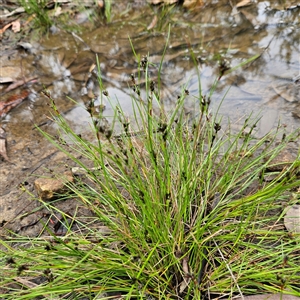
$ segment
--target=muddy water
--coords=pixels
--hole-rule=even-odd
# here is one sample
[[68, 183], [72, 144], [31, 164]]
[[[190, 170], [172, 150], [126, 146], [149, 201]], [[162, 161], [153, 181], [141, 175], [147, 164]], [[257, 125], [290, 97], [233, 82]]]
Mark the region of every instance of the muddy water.
[[[137, 59], [134, 55], [128, 38], [129, 36], [138, 57], [149, 55], [150, 73], [157, 87], [157, 76], [162, 54], [166, 45], [165, 59], [162, 66], [161, 97], [167, 107], [171, 110], [182, 88], [188, 88], [190, 95], [186, 104], [186, 112], [192, 112], [199, 98], [198, 72], [201, 79], [201, 93], [208, 95], [213, 84], [220, 74], [218, 64], [225, 61], [230, 67], [234, 67], [258, 54], [259, 58], [241, 68], [223, 76], [220, 80], [217, 89], [212, 96], [211, 110], [217, 110], [222, 102], [220, 114], [229, 118], [236, 127], [243, 122], [244, 117], [252, 112], [257, 116], [262, 116], [256, 133], [261, 136], [281, 122], [286, 125], [288, 131], [300, 127], [300, 107], [299, 82], [296, 78], [299, 74], [300, 64], [299, 60], [300, 54], [299, 8], [295, 7], [293, 1], [285, 1], [285, 8], [279, 4], [283, 1], [258, 1], [246, 7], [237, 8], [229, 5], [227, 1], [206, 1], [206, 6], [196, 11], [188, 11], [178, 7], [174, 9], [151, 7], [128, 7], [115, 15], [111, 24], [83, 25], [81, 33], [59, 31], [37, 41], [36, 36], [25, 39], [19, 48], [3, 49], [1, 57], [1, 64], [8, 74], [1, 74], [19, 79], [35, 79], [25, 87], [4, 94], [5, 84], [1, 90], [1, 100], [7, 99], [9, 95], [19, 93], [25, 88], [30, 90], [30, 96], [1, 120], [1, 126], [5, 129], [7, 136], [7, 148], [10, 162], [1, 162], [0, 179], [1, 192], [0, 201], [0, 223], [11, 220], [17, 215], [22, 214], [22, 207], [32, 208], [16, 188], [20, 182], [26, 181], [32, 191], [33, 174], [44, 174], [57, 167], [64, 168], [63, 158], [34, 128], [35, 123], [47, 131], [55, 133], [55, 127], [49, 119], [49, 101], [40, 92], [45, 87], [50, 91], [60, 111], [69, 120], [76, 132], [85, 135], [89, 126], [88, 114], [84, 108], [85, 104], [93, 98], [104, 101], [106, 115], [112, 115], [112, 105], [119, 103], [128, 115], [132, 115], [131, 98], [132, 90], [128, 87], [131, 73], [138, 75]], [[104, 86], [112, 100], [111, 104], [105, 97], [101, 98], [96, 78], [90, 70], [95, 62], [98, 55]], [[156, 15], [158, 19], [155, 28], [147, 30]], [[170, 36], [168, 40], [168, 27], [170, 23]], [[196, 59], [196, 63], [191, 57], [191, 51]], [[77, 105], [69, 99], [76, 99]], [[22, 222], [29, 223], [26, 218]]]

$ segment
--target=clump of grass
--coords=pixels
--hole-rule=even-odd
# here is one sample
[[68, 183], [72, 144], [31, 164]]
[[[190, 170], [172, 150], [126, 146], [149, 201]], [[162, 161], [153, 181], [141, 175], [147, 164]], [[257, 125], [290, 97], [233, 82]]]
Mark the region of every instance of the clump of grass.
[[[33, 16], [34, 27], [46, 32], [49, 30], [52, 25], [59, 24], [63, 28], [67, 30], [79, 30], [78, 25], [74, 22], [70, 22], [70, 12], [67, 11], [57, 16], [51, 11], [49, 5], [49, 1], [43, 0], [35, 1], [37, 0], [19, 0], [20, 4], [25, 10], [26, 14]], [[83, 1], [75, 1], [71, 4], [76, 5], [76, 11], [84, 12], [85, 10], [89, 14], [89, 18], [92, 22], [93, 19], [92, 16], [97, 14], [97, 8], [98, 6], [95, 1], [95, 13], [89, 13], [84, 5]], [[108, 23], [111, 19], [111, 0], [106, 0], [104, 8], [104, 15]], [[57, 2], [54, 6], [55, 10], [58, 6]]]
[[108, 23], [111, 21], [111, 13], [112, 7], [111, 9], [112, 0], [106, 0], [105, 3], [104, 8], [104, 12], [106, 19]]
[[42, 28], [49, 29], [53, 23], [53, 22], [49, 16], [46, 6], [48, 1], [44, 0], [34, 1], [36, 0], [30, 0], [26, 1], [24, 0], [20, 0], [20, 3], [25, 10], [27, 14], [34, 16], [35, 25]]
[[157, 25], [155, 26], [157, 30], [157, 31], [161, 32], [166, 29], [167, 29], [167, 27], [171, 25], [168, 25], [175, 22], [172, 19], [173, 15], [176, 10], [176, 6], [175, 4], [171, 5], [163, 4], [162, 5], [156, 8], [154, 7], [152, 7], [153, 10], [157, 21]]
[[[132, 103], [135, 113], [131, 121], [118, 104], [111, 120], [101, 111], [96, 117], [89, 108], [95, 140], [89, 141], [77, 135], [57, 110], [53, 99], [48, 95], [53, 107], [53, 118], [59, 126], [60, 134], [59, 140], [43, 131], [42, 133], [58, 148], [67, 154], [84, 171], [84, 175], [68, 185], [73, 194], [65, 197], [75, 197], [95, 214], [93, 219], [84, 220], [60, 211], [64, 218], [74, 220], [66, 223], [66, 236], [58, 236], [45, 226], [48, 236], [33, 239], [17, 236], [1, 241], [0, 264], [2, 270], [0, 288], [5, 299], [50, 299], [61, 297], [68, 299], [112, 299], [117, 296], [126, 299], [211, 299], [218, 296], [227, 299], [239, 295], [268, 292], [276, 292], [300, 295], [299, 248], [300, 236], [286, 232], [282, 223], [283, 207], [299, 200], [299, 193], [293, 199], [292, 192], [299, 184], [297, 176], [298, 161], [281, 171], [273, 172], [271, 181], [264, 181], [264, 175], [270, 163], [294, 136], [287, 136], [282, 144], [274, 145], [280, 128], [259, 139], [252, 137], [256, 124], [247, 119], [239, 132], [235, 133], [223, 129], [219, 115], [208, 114], [209, 101], [204, 97], [195, 101], [198, 116], [191, 120], [184, 114], [184, 103], [193, 100], [184, 86], [173, 110], [167, 113], [158, 92], [148, 74], [148, 59], [142, 58], [140, 67], [146, 83], [145, 94], [141, 93], [138, 83], [138, 78], [132, 77]], [[110, 96], [105, 90], [99, 73], [99, 82], [105, 96], [110, 101]], [[45, 207], [55, 209], [55, 204], [43, 203]], [[81, 232], [75, 231], [72, 225], [75, 221]]]

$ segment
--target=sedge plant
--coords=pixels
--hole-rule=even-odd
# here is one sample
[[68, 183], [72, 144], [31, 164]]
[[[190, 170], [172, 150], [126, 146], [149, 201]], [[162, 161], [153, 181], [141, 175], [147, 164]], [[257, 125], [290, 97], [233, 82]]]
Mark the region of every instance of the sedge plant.
[[[63, 196], [75, 198], [93, 213], [93, 217], [87, 220], [59, 211], [65, 217], [66, 235], [59, 236], [45, 225], [45, 234], [35, 240], [15, 235], [1, 241], [0, 264], [1, 272], [0, 283], [1, 298], [6, 299], [122, 299], [224, 299], [260, 293], [275, 293], [300, 295], [299, 245], [300, 236], [286, 231], [282, 222], [284, 206], [299, 202], [299, 159], [279, 171], [273, 171], [270, 181], [264, 179], [269, 166], [275, 158], [299, 132], [288, 135], [282, 143], [275, 144], [282, 131], [279, 127], [262, 138], [256, 138], [254, 132], [256, 124], [248, 118], [240, 130], [235, 133], [224, 129], [219, 116], [209, 112], [209, 101], [203, 96], [195, 101], [197, 112], [192, 119], [184, 113], [185, 102], [193, 99], [189, 94], [187, 88], [183, 86], [172, 111], [166, 111], [159, 91], [148, 74], [149, 60], [144, 58], [140, 60], [140, 75], [145, 77], [145, 92], [141, 91], [138, 83], [139, 79], [132, 76], [132, 104], [135, 113], [130, 120], [119, 104], [114, 106], [114, 116], [105, 116], [103, 110], [95, 116], [89, 108], [94, 139], [89, 141], [76, 133], [58, 111], [52, 98], [48, 94], [53, 110], [53, 117], [59, 128], [59, 139], [41, 130], [42, 134], [59, 149], [67, 154], [78, 166], [82, 173], [73, 183], [67, 183], [71, 193]], [[111, 99], [104, 87], [99, 70], [98, 78], [104, 97]], [[55, 203], [40, 201], [43, 206], [55, 209]], [[74, 222], [80, 230], [74, 230]]]

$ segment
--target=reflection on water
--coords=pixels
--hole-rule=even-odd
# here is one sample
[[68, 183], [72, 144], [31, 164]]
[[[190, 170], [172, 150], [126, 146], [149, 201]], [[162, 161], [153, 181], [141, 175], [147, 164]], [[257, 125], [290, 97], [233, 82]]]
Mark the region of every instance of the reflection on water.
[[[227, 61], [231, 68], [256, 55], [261, 54], [256, 60], [222, 77], [216, 90], [212, 97], [212, 109], [216, 109], [222, 101], [221, 115], [229, 116], [233, 123], [252, 112], [263, 115], [258, 133], [263, 134], [276, 125], [279, 120], [292, 128], [299, 127], [299, 82], [292, 79], [299, 74], [299, 43], [300, 39], [299, 22], [299, 8], [293, 6], [293, 1], [285, 1], [285, 7], [280, 6], [282, 1], [260, 1], [245, 7], [231, 7], [227, 1], [207, 1], [205, 7], [197, 11], [189, 11], [176, 7], [163, 16], [163, 8], [147, 6], [139, 9], [133, 9], [127, 14], [115, 15], [111, 24], [98, 24], [92, 28], [90, 24], [79, 34], [75, 34], [60, 32], [40, 42], [33, 54], [23, 53], [28, 64], [29, 72], [39, 77], [39, 83], [32, 86], [31, 90], [37, 94], [30, 122], [42, 123], [49, 108], [44, 104], [46, 100], [37, 93], [45, 86], [52, 92], [60, 111], [67, 112], [68, 118], [73, 120], [76, 125], [80, 122], [75, 110], [71, 113], [70, 109], [75, 105], [66, 96], [74, 98], [82, 104], [87, 102], [92, 97], [99, 97], [99, 90], [96, 76], [91, 72], [97, 53], [100, 63], [103, 83], [115, 103], [119, 102], [128, 114], [132, 114], [130, 79], [132, 73], [138, 78], [137, 59], [149, 54], [151, 78], [158, 88], [158, 70], [167, 40], [169, 23], [171, 29], [161, 74], [161, 98], [170, 109], [184, 85], [191, 92], [185, 109], [192, 110], [200, 94], [209, 94], [212, 85], [219, 76], [219, 63]], [[146, 30], [156, 14], [159, 22], [152, 30]], [[130, 38], [138, 57], [134, 56], [128, 37]], [[106, 114], [112, 114], [111, 106], [107, 104]], [[199, 88], [198, 71], [202, 80]], [[18, 112], [14, 111], [14, 118], [18, 118]]]

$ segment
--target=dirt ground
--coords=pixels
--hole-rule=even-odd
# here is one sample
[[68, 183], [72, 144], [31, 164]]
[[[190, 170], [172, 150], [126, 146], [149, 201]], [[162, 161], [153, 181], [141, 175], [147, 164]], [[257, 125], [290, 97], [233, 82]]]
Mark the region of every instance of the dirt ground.
[[[43, 235], [44, 224], [47, 224], [50, 229], [57, 233], [59, 230], [59, 221], [61, 216], [55, 211], [41, 205], [36, 188], [34, 186], [34, 182], [39, 176], [52, 178], [55, 174], [59, 174], [69, 170], [73, 164], [64, 154], [50, 145], [46, 146], [42, 159], [30, 152], [29, 147], [25, 145], [19, 150], [16, 142], [9, 150], [14, 154], [11, 162], [4, 161], [0, 162], [0, 184], [1, 188], [0, 203], [0, 236], [5, 239], [11, 233], [19, 234], [23, 236], [34, 237]], [[60, 210], [72, 216], [76, 213], [76, 217], [91, 215], [88, 211], [82, 207], [78, 210], [80, 203], [74, 198], [65, 200], [56, 199], [54, 205]], [[18, 159], [18, 164], [13, 163]], [[23, 168], [19, 168], [20, 164], [22, 164]]]

